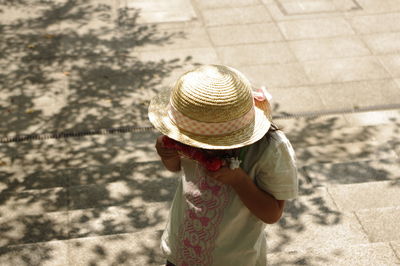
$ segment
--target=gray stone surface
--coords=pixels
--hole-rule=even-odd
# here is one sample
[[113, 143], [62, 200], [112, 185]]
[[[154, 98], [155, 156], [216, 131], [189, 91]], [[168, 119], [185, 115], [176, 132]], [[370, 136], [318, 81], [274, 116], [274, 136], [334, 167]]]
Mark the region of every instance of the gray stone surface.
[[380, 54], [399, 53], [400, 49], [399, 46], [400, 40], [399, 42], [400, 34], [400, 33], [396, 32], [392, 33], [379, 33], [368, 35], [363, 36], [363, 39], [367, 44], [374, 54]]
[[69, 212], [69, 238], [74, 238], [91, 237], [116, 234], [140, 232], [147, 229], [156, 230], [164, 230], [169, 211], [169, 206], [166, 202], [156, 203], [148, 203], [137, 200], [134, 202], [103, 208], [93, 208], [74, 210]]
[[398, 257], [400, 257], [400, 241], [393, 241], [391, 242], [390, 243], [390, 244], [397, 256]]
[[[359, 0], [355, 1], [329, 0], [211, 0], [133, 1], [129, 0], [27, 1], [1, 1], [0, 38], [0, 135], [10, 137], [23, 134], [58, 132], [79, 132], [102, 128], [151, 125], [146, 116], [149, 101], [159, 90], [170, 86], [179, 75], [199, 64], [220, 63], [235, 66], [249, 77], [255, 87], [266, 85], [275, 98], [272, 103], [278, 124], [284, 125], [298, 155], [300, 198], [287, 203], [283, 219], [277, 224], [268, 227], [270, 262], [279, 265], [307, 264], [314, 265], [391, 265], [399, 263], [400, 253], [398, 229], [398, 190], [400, 146], [399, 111], [348, 113], [352, 111], [394, 108], [400, 104], [399, 47], [399, 0]], [[109, 134], [61, 139], [27, 141], [0, 145], [0, 265], [160, 265], [164, 263], [159, 250], [159, 241], [177, 181], [177, 174], [171, 174], [163, 168], [154, 149], [155, 131], [139, 133]], [[320, 117], [307, 115], [313, 112], [338, 114]], [[281, 119], [287, 115], [306, 115], [295, 119]]]
[[341, 213], [334, 211], [323, 211], [318, 213], [301, 215], [302, 216], [285, 217], [277, 224], [267, 226], [266, 230], [267, 234], [268, 253], [283, 252], [287, 252], [301, 250], [305, 251], [315, 249], [315, 244], [318, 243], [318, 248], [346, 247], [357, 244], [366, 244], [369, 242], [367, 236], [363, 230], [355, 215], [351, 213]]
[[202, 10], [202, 17], [203, 15], [205, 25], [210, 26], [214, 26], [231, 25], [238, 24], [257, 23], [270, 22], [271, 18], [266, 8], [262, 5], [255, 5], [251, 6], [228, 8], [223, 8], [207, 10]]
[[143, 0], [139, 1], [127, 0], [122, 1], [126, 5], [119, 5], [129, 8], [133, 8], [141, 10], [141, 15], [139, 21], [141, 23], [157, 23], [176, 22], [189, 21], [196, 18], [196, 14], [190, 1], [182, 0], [172, 0], [167, 2], [160, 0]]
[[371, 182], [380, 181], [391, 180], [395, 181], [399, 180], [399, 159], [383, 159], [375, 161], [368, 160], [360, 162], [348, 162], [333, 164], [325, 163], [327, 164], [315, 164], [307, 166], [304, 168], [307, 175], [313, 184], [318, 185], [346, 184]]
[[284, 35], [286, 39], [291, 40], [312, 39], [332, 37], [347, 35], [354, 35], [354, 31], [348, 23], [344, 18], [334, 18], [321, 19], [309, 20], [303, 20], [291, 21], [279, 22], [278, 24]]
[[69, 265], [69, 259], [70, 261], [68, 242], [64, 241], [48, 241], [50, 242], [40, 243], [19, 245], [6, 247], [1, 250], [0, 259], [0, 264], [5, 266], [24, 265], [32, 265], [55, 266], [62, 266]]
[[304, 67], [307, 74], [313, 84], [334, 83], [357, 81], [371, 79], [369, 80], [390, 78], [390, 75], [378, 60], [373, 57], [358, 57], [356, 58], [335, 59], [320, 61], [304, 62]]
[[363, 56], [370, 55], [371, 53], [363, 42], [359, 38], [352, 36], [346, 36], [344, 37], [339, 37], [324, 39], [319, 39], [305, 40], [293, 41], [289, 42], [290, 47], [294, 52], [297, 58], [301, 61], [318, 60], [334, 58], [350, 57], [355, 56]]
[[284, 252], [269, 254], [268, 257], [268, 265], [280, 266], [287, 265], [329, 265], [334, 266], [339, 265], [343, 266], [352, 265], [362, 266], [367, 265], [396, 265], [400, 264], [400, 259], [396, 256], [388, 243], [374, 243], [372, 244], [367, 244], [333, 248], [329, 249], [318, 249], [310, 251], [304, 251]]
[[0, 217], [7, 216], [11, 214], [23, 215], [25, 214], [34, 215], [38, 215], [43, 214], [47, 212], [60, 211], [67, 211], [68, 206], [68, 191], [63, 188], [53, 188], [51, 189], [43, 189], [29, 190], [18, 192], [2, 192], [1, 199], [0, 213]]
[[376, 141], [371, 141], [367, 142], [358, 142], [339, 144], [330, 144], [297, 149], [297, 153], [299, 154], [303, 165], [319, 163], [326, 163], [328, 164], [371, 160], [376, 158], [389, 159], [393, 159], [398, 157], [390, 144], [383, 144], [382, 140]]
[[76, 265], [80, 266], [93, 264], [100, 265], [142, 265], [157, 266], [161, 265], [165, 262], [161, 254], [159, 247], [159, 241], [162, 231], [149, 229], [151, 230], [143, 230], [140, 232], [129, 234], [122, 234], [100, 237], [75, 239], [68, 242], [69, 246], [69, 261], [70, 265]]
[[243, 73], [246, 74], [256, 87], [265, 86], [274, 88], [275, 87], [280, 88], [300, 86], [309, 84], [310, 82], [301, 64], [297, 63], [289, 63], [287, 64], [271, 64], [267, 65], [247, 66], [240, 68]]
[[284, 40], [277, 26], [273, 23], [256, 23], [258, 24], [234, 25], [214, 27], [208, 28], [208, 32], [213, 43], [217, 46], [236, 45], [240, 44], [270, 42], [279, 41]]
[[400, 216], [400, 210], [399, 206], [395, 207], [391, 207], [375, 209], [357, 211], [356, 214], [363, 228], [368, 236], [369, 242], [377, 242], [400, 241], [400, 233], [398, 229], [399, 220]]
[[400, 179], [396, 181], [389, 181], [371, 182], [358, 184], [354, 184], [331, 186], [328, 189], [329, 193], [340, 211], [356, 211], [366, 209], [371, 209], [387, 207], [395, 207], [400, 205], [400, 183]]
[[207, 9], [224, 8], [229, 7], [227, 8], [238, 7], [245, 7], [247, 6], [259, 4], [259, 1], [255, 0], [223, 0], [219, 1], [207, 0], [196, 0], [195, 2], [198, 7], [202, 9]]
[[68, 214], [67, 210], [62, 212], [51, 212], [38, 215], [26, 213], [21, 214], [9, 212], [6, 216], [0, 218], [0, 228], [1, 234], [0, 247], [3, 248], [12, 245], [41, 242], [46, 242], [56, 240], [63, 240], [68, 239], [69, 232], [68, 219]]
[[[273, 42], [275, 43], [253, 44], [217, 47], [217, 51], [222, 63], [228, 65], [235, 67], [240, 68], [247, 65], [261, 65], [266, 64], [287, 63], [294, 62], [295, 58], [288, 45], [284, 42]], [[238, 54], [243, 55], [238, 57]]]
[[286, 201], [285, 206], [283, 217], [298, 218], [303, 215], [314, 215], [316, 216], [325, 214], [330, 215], [335, 213], [339, 214], [338, 208], [326, 188], [322, 187], [307, 187], [302, 183], [300, 184], [301, 190], [300, 196], [298, 199]]

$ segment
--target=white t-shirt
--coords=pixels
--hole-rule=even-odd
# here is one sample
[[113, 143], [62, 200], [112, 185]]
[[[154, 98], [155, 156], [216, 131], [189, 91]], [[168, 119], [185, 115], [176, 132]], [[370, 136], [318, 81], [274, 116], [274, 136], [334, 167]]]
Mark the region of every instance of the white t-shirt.
[[[266, 257], [267, 246], [266, 245], [265, 224], [249, 211], [232, 188], [206, 176], [203, 167], [195, 161], [183, 157], [181, 161], [182, 171], [182, 178], [179, 183], [175, 196], [173, 200], [167, 225], [161, 240], [161, 247], [163, 252], [168, 260], [178, 266], [193, 266], [197, 265], [212, 266], [226, 266], [230, 265], [245, 266], [267, 266]], [[273, 137], [268, 142], [265, 136], [254, 144], [250, 145], [246, 153], [242, 167], [260, 188], [272, 195], [280, 201], [297, 197], [298, 189], [297, 174], [294, 151], [289, 141], [281, 131], [272, 132]]]

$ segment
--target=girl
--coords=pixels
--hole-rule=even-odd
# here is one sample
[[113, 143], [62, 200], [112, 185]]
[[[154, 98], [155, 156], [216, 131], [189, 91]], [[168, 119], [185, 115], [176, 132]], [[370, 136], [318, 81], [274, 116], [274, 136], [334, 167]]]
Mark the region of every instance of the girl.
[[[270, 111], [267, 91], [252, 92], [250, 82], [238, 71], [229, 67], [217, 65], [205, 65], [186, 73], [179, 78], [172, 89], [163, 91], [150, 102], [149, 113], [150, 122], [165, 136], [160, 136], [156, 142], [156, 148], [165, 167], [171, 171], [183, 171], [171, 208], [170, 215], [161, 242], [161, 248], [167, 259], [167, 265], [187, 266], [202, 265], [230, 266], [229, 265], [257, 266], [266, 265], [266, 245], [265, 224], [276, 223], [281, 217], [286, 199], [297, 197], [297, 175], [294, 152], [287, 138], [270, 121]], [[207, 167], [212, 160], [214, 169]], [[222, 165], [215, 167], [215, 162], [222, 162]]]

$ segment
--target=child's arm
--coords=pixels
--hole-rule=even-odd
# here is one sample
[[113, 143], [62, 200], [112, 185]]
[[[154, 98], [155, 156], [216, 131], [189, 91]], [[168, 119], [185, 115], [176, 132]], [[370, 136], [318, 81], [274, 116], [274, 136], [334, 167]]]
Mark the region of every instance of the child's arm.
[[215, 172], [208, 172], [208, 175], [225, 184], [231, 185], [246, 207], [256, 216], [264, 222], [270, 224], [276, 223], [282, 215], [285, 201], [283, 200], [277, 200], [269, 194], [258, 188], [247, 174], [240, 168], [233, 170], [225, 167]]
[[158, 155], [160, 156], [163, 163], [166, 168], [171, 171], [174, 172], [180, 171], [181, 167], [180, 163], [180, 157], [178, 153], [175, 149], [170, 149], [166, 148], [162, 140], [163, 136], [161, 136], [157, 138], [156, 145], [155, 145]]

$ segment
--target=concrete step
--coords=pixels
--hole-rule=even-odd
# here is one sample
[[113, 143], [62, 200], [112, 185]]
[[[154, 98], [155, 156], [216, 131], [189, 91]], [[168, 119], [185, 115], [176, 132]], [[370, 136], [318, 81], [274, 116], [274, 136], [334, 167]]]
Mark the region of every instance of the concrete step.
[[311, 146], [304, 148], [299, 148], [295, 149], [298, 166], [307, 166], [312, 164], [331, 163], [345, 163], [381, 159], [395, 159], [399, 157], [391, 144], [384, 141], [365, 141], [361, 142], [356, 142], [340, 144], [334, 144], [315, 146]]
[[339, 246], [338, 247], [322, 249], [317, 247], [313, 250], [301, 251], [281, 252], [268, 254], [268, 265], [272, 266], [311, 265], [318, 265], [345, 266], [352, 265], [356, 266], [375, 265], [400, 265], [400, 260], [398, 256], [399, 251], [400, 241], [392, 242], [393, 243], [385, 242], [372, 243], [347, 246], [343, 247]]
[[305, 173], [304, 174], [309, 182], [316, 186], [322, 186], [336, 184], [347, 184], [369, 182], [390, 180], [395, 181], [400, 178], [400, 159], [396, 158], [382, 159], [375, 159], [362, 161], [335, 163], [317, 163], [306, 166], [303, 169]]
[[151, 229], [133, 233], [120, 234], [105, 236], [89, 237], [59, 241], [53, 241], [41, 243], [18, 245], [9, 246], [1, 249], [0, 256], [0, 265], [8, 266], [23, 265], [63, 266], [68, 265], [80, 266], [89, 265], [132, 265], [157, 266], [161, 265], [165, 262], [160, 252], [159, 245], [159, 241], [162, 231]]
[[398, 229], [398, 223], [400, 216], [400, 187], [398, 182], [383, 181], [367, 183], [344, 185], [333, 185], [325, 187], [318, 187], [308, 195], [302, 195], [298, 199], [288, 202], [282, 218], [278, 223], [267, 226], [269, 252], [285, 252], [314, 249], [318, 244], [318, 248], [331, 248], [337, 246], [347, 246], [377, 242], [400, 241], [400, 235]]
[[339, 246], [343, 247], [360, 244], [368, 244], [369, 240], [367, 235], [364, 231], [355, 214], [353, 213], [345, 213], [334, 211], [321, 211], [308, 214], [293, 216], [286, 215], [277, 223], [272, 225], [268, 225], [266, 229], [267, 234], [268, 252], [271, 253], [313, 249], [317, 246], [319, 248], [333, 248]]
[[[49, 212], [111, 206], [122, 205], [138, 199], [148, 202], [164, 202], [171, 201], [178, 181], [178, 174], [167, 171], [159, 161], [146, 163], [96, 166], [83, 168], [62, 169], [55, 171], [43, 171], [30, 175], [19, 174], [18, 179], [9, 179], [0, 197], [0, 217], [12, 214], [27, 214], [34, 215]], [[56, 179], [61, 176], [64, 181], [56, 183]]]
[[366, 210], [400, 206], [400, 180], [395, 181], [389, 181], [371, 182], [358, 184], [338, 185], [332, 185], [327, 188], [339, 211], [346, 212]]
[[400, 221], [400, 205], [395, 207], [391, 207], [375, 209], [364, 210], [356, 211], [356, 214], [364, 230], [367, 234], [370, 242], [379, 242], [396, 241], [400, 240], [399, 219]]
[[0, 218], [0, 227], [1, 233], [0, 248], [15, 245], [40, 242], [47, 242], [57, 240], [65, 240], [73, 238], [119, 234], [136, 232], [149, 229], [156, 230], [163, 230], [169, 211], [169, 202], [152, 203], [148, 203], [141, 201], [136, 201], [126, 205], [104, 207], [54, 212], [50, 212], [36, 215], [11, 213], [9, 216]]
[[165, 169], [160, 160], [155, 161], [118, 163], [110, 164], [95, 165], [84, 167], [63, 168], [55, 170], [39, 170], [33, 173], [22, 171], [15, 169], [9, 169], [1, 173], [1, 179], [0, 183], [2, 184], [1, 193], [9, 193], [26, 191], [31, 190], [43, 190], [57, 188], [62, 188], [74, 186], [96, 184], [104, 184], [121, 181], [143, 181], [163, 178], [165, 179], [176, 178], [177, 174], [171, 172]]
[[315, 146], [338, 144], [357, 142], [367, 142], [381, 140], [387, 141], [394, 140], [399, 140], [399, 134], [400, 110], [390, 110], [386, 111], [365, 112], [331, 115], [309, 116], [286, 119], [278, 119], [274, 121], [284, 130], [295, 148]]

